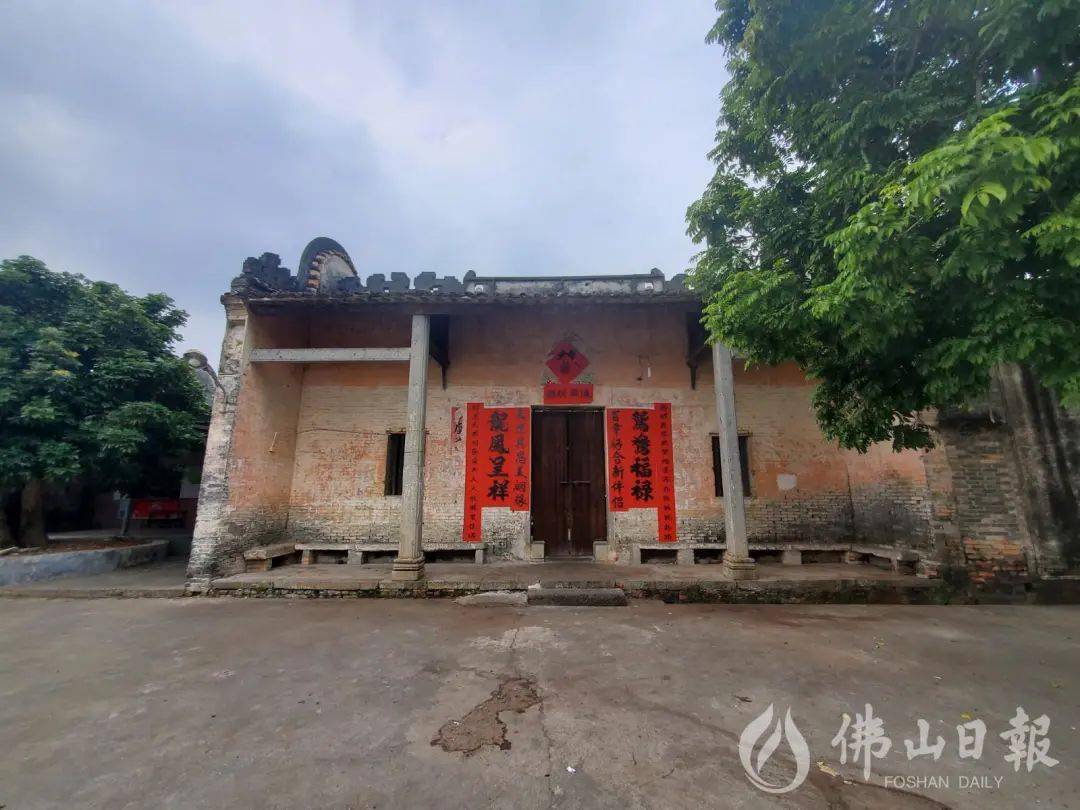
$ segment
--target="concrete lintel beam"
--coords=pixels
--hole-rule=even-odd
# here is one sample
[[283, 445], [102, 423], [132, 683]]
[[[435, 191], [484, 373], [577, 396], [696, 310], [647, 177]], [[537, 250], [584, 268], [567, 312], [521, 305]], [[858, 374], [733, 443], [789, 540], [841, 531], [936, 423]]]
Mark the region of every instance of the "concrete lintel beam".
[[250, 362], [305, 363], [380, 362], [409, 362], [412, 351], [408, 346], [399, 348], [329, 348], [307, 349], [252, 349], [249, 358]]

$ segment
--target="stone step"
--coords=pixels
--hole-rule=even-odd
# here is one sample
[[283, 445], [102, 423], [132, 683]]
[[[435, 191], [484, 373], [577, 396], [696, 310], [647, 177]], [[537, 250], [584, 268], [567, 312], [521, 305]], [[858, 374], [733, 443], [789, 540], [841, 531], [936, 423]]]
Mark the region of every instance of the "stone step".
[[620, 588], [541, 588], [527, 589], [527, 602], [529, 606], [540, 605], [563, 606], [626, 606], [628, 602], [625, 592]]

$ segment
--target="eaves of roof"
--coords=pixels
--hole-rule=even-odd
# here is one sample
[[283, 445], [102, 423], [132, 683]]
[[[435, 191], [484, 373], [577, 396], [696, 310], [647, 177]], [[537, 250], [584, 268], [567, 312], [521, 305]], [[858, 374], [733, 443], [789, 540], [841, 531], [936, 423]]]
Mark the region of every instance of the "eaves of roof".
[[699, 303], [701, 297], [690, 291], [628, 293], [624, 292], [591, 292], [586, 294], [565, 292], [511, 294], [507, 293], [488, 294], [443, 293], [424, 291], [411, 290], [391, 292], [364, 292], [328, 295], [310, 294], [292, 292], [248, 294], [233, 293], [250, 304], [264, 306], [339, 306], [397, 304], [445, 304], [475, 306], [524, 305], [537, 305], [557, 303], [576, 304], [605, 303], [648, 304]]

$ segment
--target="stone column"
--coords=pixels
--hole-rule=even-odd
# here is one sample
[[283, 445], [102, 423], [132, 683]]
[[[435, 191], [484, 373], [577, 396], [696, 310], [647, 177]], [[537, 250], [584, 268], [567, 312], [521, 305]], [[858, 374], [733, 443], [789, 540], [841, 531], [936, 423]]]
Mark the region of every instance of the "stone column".
[[732, 579], [752, 579], [757, 577], [756, 564], [749, 555], [743, 497], [743, 486], [739, 453], [738, 432], [736, 420], [732, 356], [730, 349], [722, 343], [717, 342], [712, 345], [712, 353], [721, 463], [722, 480], [725, 507], [726, 547], [723, 559], [724, 569]]
[[424, 579], [424, 558], [422, 548], [423, 492], [425, 426], [430, 327], [429, 316], [424, 314], [413, 314], [412, 321], [406, 431], [404, 455], [401, 523], [398, 555], [393, 564], [392, 575], [394, 580], [413, 581]]

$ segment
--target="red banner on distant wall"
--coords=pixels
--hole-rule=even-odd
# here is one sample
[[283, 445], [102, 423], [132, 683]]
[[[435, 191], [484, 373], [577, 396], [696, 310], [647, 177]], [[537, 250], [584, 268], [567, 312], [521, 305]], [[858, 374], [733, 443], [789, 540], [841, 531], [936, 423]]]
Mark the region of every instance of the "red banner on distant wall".
[[513, 511], [528, 511], [530, 504], [530, 408], [516, 408], [484, 407], [481, 403], [467, 403], [465, 457], [466, 471], [463, 540], [469, 542], [481, 541], [482, 511], [483, 506], [509, 507]]
[[131, 503], [131, 518], [144, 520], [157, 519], [176, 519], [182, 516], [183, 509], [179, 499], [134, 499]]
[[656, 403], [652, 409], [640, 408], [608, 408], [607, 421], [609, 507], [611, 511], [623, 511], [633, 508], [656, 508], [658, 518], [658, 538], [660, 542], [676, 542], [677, 536], [671, 420], [671, 406], [667, 403]]
[[593, 402], [593, 385], [589, 383], [575, 383], [547, 382], [543, 390], [543, 404], [561, 405], [572, 404], [587, 404]]

